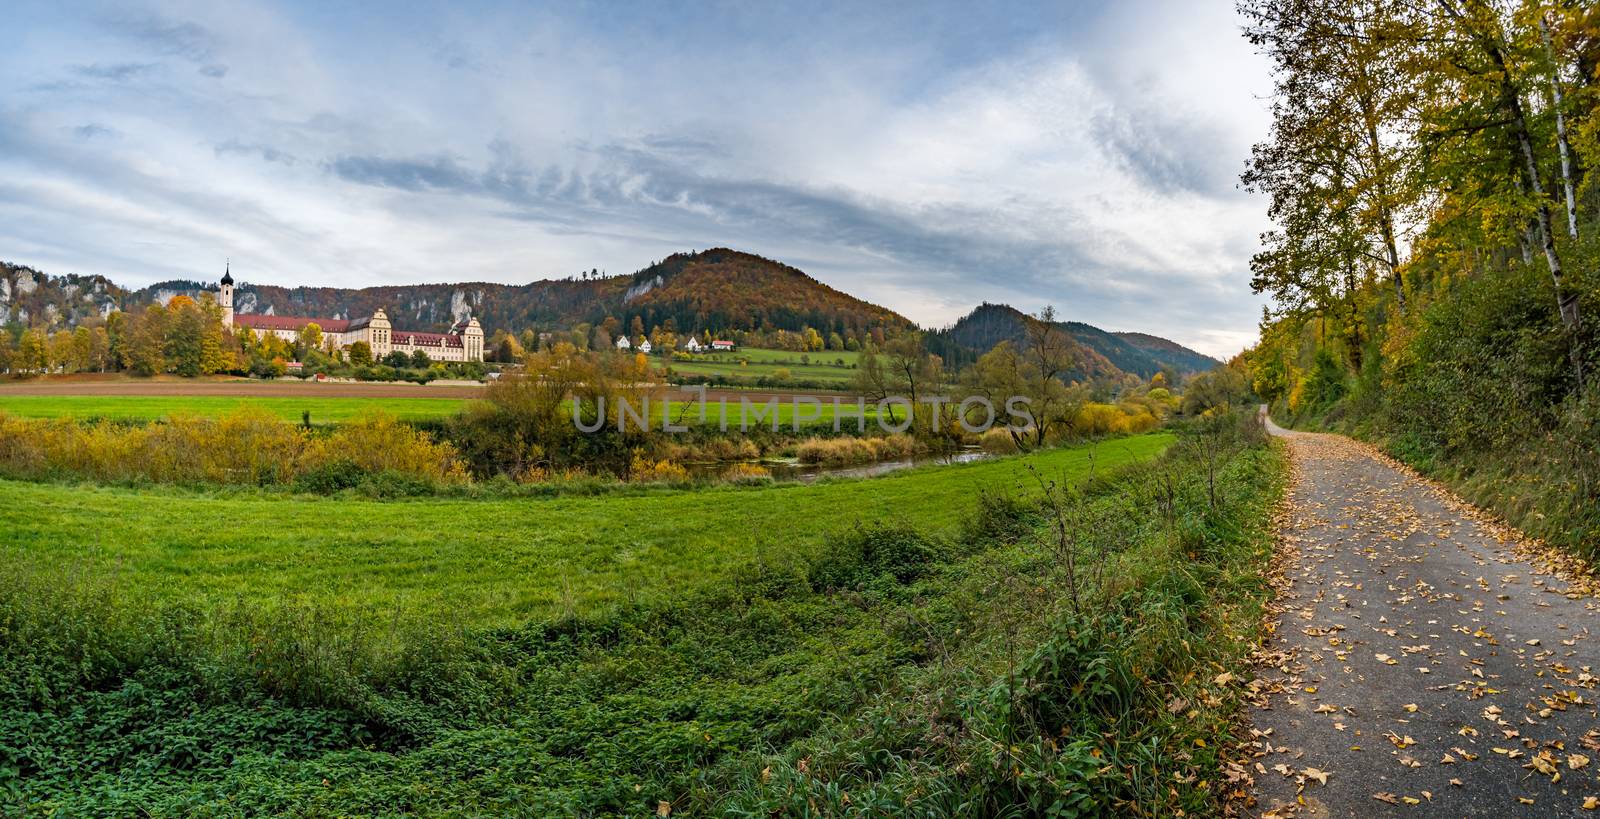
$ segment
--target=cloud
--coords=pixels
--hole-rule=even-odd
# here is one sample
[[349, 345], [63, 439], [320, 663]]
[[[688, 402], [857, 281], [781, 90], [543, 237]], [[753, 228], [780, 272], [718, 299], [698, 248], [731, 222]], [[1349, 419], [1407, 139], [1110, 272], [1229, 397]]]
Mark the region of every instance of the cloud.
[[116, 130], [94, 123], [88, 123], [76, 127], [72, 129], [75, 136], [81, 139], [93, 139], [99, 137], [113, 138], [120, 135]]
[[285, 152], [271, 146], [262, 144], [244, 143], [236, 139], [230, 139], [216, 145], [214, 151], [217, 156], [256, 156], [267, 162], [274, 162], [291, 165], [297, 161], [295, 157]]
[[216, 38], [208, 29], [192, 21], [175, 21], [158, 14], [127, 13], [112, 17], [106, 22], [112, 29], [127, 37], [138, 40], [158, 53], [180, 57], [198, 63], [210, 61], [216, 48]]
[[580, 7], [450, 10], [402, 7], [383, 17], [258, 0], [148, 0], [105, 18], [78, 20], [69, 11], [44, 11], [21, 48], [0, 58], [0, 179], [0, 242], [76, 270], [91, 261], [118, 265], [97, 271], [134, 283], [172, 275], [207, 276], [213, 259], [230, 255], [258, 280], [358, 286], [438, 277], [516, 281], [586, 269], [631, 270], [678, 250], [727, 244], [783, 259], [854, 295], [881, 301], [927, 324], [945, 324], [985, 299], [1031, 311], [1052, 302], [1067, 316], [1111, 329], [1153, 331], [1222, 355], [1252, 331], [1261, 303], [1249, 294], [1247, 263], [1264, 215], [1233, 181], [1264, 116], [1255, 93], [1267, 81], [1225, 6], [1160, 1], [1148, 8], [823, 5], [805, 13], [775, 5], [708, 7], [672, 14], [646, 4], [603, 15]]
[[451, 157], [413, 158], [394, 159], [371, 156], [343, 156], [329, 162], [329, 170], [343, 179], [361, 184], [377, 185], [411, 191], [442, 190], [460, 193], [482, 193], [483, 186], [478, 176], [463, 168]]
[[119, 82], [146, 74], [157, 66], [153, 63], [127, 63], [105, 64], [95, 63], [93, 64], [75, 66], [73, 70], [78, 75], [91, 78], [109, 80], [115, 82]]

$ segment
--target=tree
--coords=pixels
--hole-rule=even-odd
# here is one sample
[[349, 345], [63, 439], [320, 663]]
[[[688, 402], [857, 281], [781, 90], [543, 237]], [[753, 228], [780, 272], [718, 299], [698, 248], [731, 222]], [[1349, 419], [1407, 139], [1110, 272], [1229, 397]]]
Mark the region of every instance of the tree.
[[127, 344], [128, 370], [143, 376], [152, 376], [166, 371], [165, 347], [165, 334], [167, 319], [167, 310], [158, 304], [151, 304], [132, 323]]
[[388, 366], [398, 369], [405, 368], [411, 365], [412, 361], [411, 356], [404, 352], [399, 350], [392, 350], [383, 357], [382, 363]]
[[1300, 290], [1316, 302], [1326, 298], [1328, 278], [1352, 277], [1357, 266], [1376, 263], [1388, 272], [1397, 306], [1404, 310], [1406, 297], [1399, 251], [1403, 220], [1415, 215], [1416, 154], [1408, 131], [1417, 97], [1417, 84], [1406, 69], [1414, 63], [1419, 22], [1392, 0], [1244, 0], [1238, 8], [1247, 21], [1246, 37], [1273, 61], [1277, 76], [1270, 138], [1255, 146], [1243, 180], [1247, 189], [1269, 194], [1269, 214], [1281, 229], [1264, 237], [1268, 249], [1253, 261], [1255, 291], [1291, 295]]
[[[942, 384], [943, 374], [942, 362], [923, 348], [921, 332], [909, 331], [890, 339], [881, 347], [869, 344], [863, 352], [852, 380], [853, 390], [874, 403], [896, 398], [909, 402], [915, 415], [923, 398], [934, 384]], [[895, 401], [886, 405], [890, 426], [900, 424]]]
[[301, 349], [305, 351], [321, 350], [323, 343], [323, 335], [321, 327], [316, 322], [308, 322], [300, 331], [298, 335], [298, 343]]
[[357, 341], [350, 345], [348, 356], [351, 364], [360, 367], [370, 366], [373, 362], [372, 351], [369, 343], [365, 341]]
[[1039, 447], [1049, 440], [1052, 433], [1069, 423], [1082, 399], [1068, 390], [1064, 379], [1078, 364], [1080, 357], [1079, 348], [1056, 318], [1054, 306], [1046, 306], [1036, 315], [1024, 319], [1024, 346], [1021, 352], [1026, 380], [1024, 393], [1029, 399], [1034, 421], [1034, 444]]
[[45, 372], [48, 366], [47, 342], [42, 331], [35, 328], [24, 332], [19, 340], [13, 359], [14, 368], [22, 372]]
[[118, 310], [108, 314], [106, 318], [106, 329], [108, 341], [108, 356], [111, 368], [129, 368], [128, 353], [128, 314]]
[[412, 367], [419, 369], [426, 369], [431, 365], [432, 361], [431, 357], [423, 350], [414, 350], [410, 355], [410, 362]]
[[169, 318], [164, 339], [164, 356], [174, 372], [183, 377], [197, 377], [205, 372], [207, 353], [205, 339], [204, 316], [194, 301], [183, 297], [177, 297], [170, 302], [167, 310]]

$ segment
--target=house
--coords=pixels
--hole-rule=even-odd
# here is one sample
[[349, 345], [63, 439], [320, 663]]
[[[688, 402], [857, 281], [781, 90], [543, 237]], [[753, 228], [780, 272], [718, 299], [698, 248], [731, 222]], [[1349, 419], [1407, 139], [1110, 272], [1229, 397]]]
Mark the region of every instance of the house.
[[234, 283], [230, 269], [226, 269], [220, 283], [218, 303], [222, 310], [222, 323], [232, 330], [246, 329], [255, 333], [272, 335], [294, 343], [308, 325], [315, 324], [321, 330], [325, 344], [331, 349], [345, 347], [361, 342], [367, 343], [375, 360], [397, 351], [408, 354], [421, 350], [433, 361], [484, 361], [484, 333], [478, 321], [469, 316], [460, 320], [445, 333], [429, 333], [394, 330], [385, 312], [379, 308], [369, 316], [353, 319], [314, 318], [253, 314], [234, 314]]
[[685, 343], [684, 347], [686, 351], [693, 353], [698, 352], [702, 349], [702, 346], [692, 334]]
[[624, 335], [617, 338], [615, 344], [616, 349], [621, 350], [626, 350], [630, 349], [632, 345], [627, 336]]
[[638, 350], [644, 353], [651, 353], [653, 345], [648, 339], [642, 339], [638, 345]]
[[732, 341], [720, 340], [714, 340], [709, 343], [713, 350], [719, 352], [729, 352], [736, 349], [736, 345]]

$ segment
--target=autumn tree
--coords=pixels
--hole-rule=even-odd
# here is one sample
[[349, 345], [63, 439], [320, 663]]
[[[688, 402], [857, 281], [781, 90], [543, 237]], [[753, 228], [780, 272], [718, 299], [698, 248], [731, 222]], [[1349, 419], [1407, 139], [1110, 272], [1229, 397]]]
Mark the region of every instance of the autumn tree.
[[13, 368], [21, 372], [45, 372], [48, 367], [48, 358], [47, 341], [42, 330], [35, 328], [24, 332], [18, 341], [16, 351], [13, 356]]
[[321, 349], [323, 344], [323, 334], [320, 325], [314, 322], [308, 322], [298, 333], [298, 346], [305, 351], [316, 351]]
[[128, 369], [138, 375], [151, 376], [166, 372], [166, 333], [169, 313], [161, 304], [151, 304], [132, 321], [126, 348]]

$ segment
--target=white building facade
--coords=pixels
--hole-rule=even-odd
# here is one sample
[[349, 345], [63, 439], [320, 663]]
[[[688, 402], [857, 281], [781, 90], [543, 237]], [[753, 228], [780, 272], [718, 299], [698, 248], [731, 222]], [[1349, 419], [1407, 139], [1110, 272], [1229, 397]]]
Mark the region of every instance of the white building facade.
[[246, 329], [258, 334], [271, 334], [290, 342], [296, 341], [307, 325], [316, 324], [321, 330], [325, 345], [331, 348], [346, 348], [360, 341], [369, 344], [374, 360], [396, 351], [410, 355], [419, 350], [435, 361], [450, 362], [484, 361], [484, 333], [477, 319], [470, 316], [457, 322], [445, 334], [395, 330], [381, 307], [370, 316], [354, 319], [340, 319], [247, 314], [234, 314], [234, 283], [229, 270], [221, 280], [218, 301], [223, 313], [223, 323], [235, 331]]

